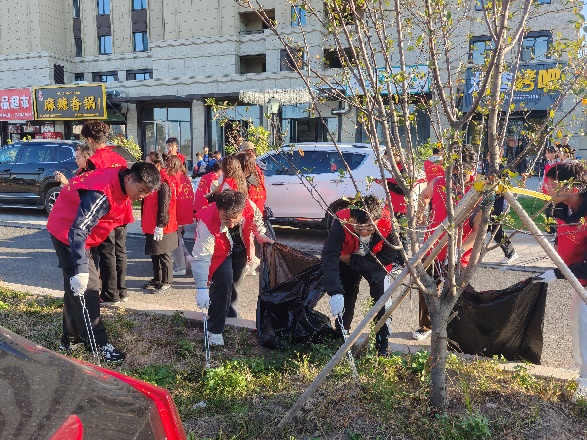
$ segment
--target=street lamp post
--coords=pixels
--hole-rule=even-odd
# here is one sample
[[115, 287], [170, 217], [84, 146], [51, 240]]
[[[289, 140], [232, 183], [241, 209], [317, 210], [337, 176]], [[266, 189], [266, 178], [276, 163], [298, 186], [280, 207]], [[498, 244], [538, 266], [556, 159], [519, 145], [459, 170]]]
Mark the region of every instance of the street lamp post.
[[271, 133], [271, 142], [273, 147], [275, 146], [277, 137], [276, 134], [276, 117], [279, 110], [280, 104], [278, 100], [273, 97], [267, 102], [268, 115], [270, 115]]

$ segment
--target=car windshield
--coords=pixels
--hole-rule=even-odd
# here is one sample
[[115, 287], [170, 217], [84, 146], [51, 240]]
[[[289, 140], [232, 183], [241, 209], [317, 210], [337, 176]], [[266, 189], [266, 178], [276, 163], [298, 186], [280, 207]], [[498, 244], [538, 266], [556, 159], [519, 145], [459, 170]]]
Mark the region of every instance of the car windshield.
[[6, 146], [1, 149], [0, 150], [0, 163], [15, 163], [17, 154], [20, 148], [20, 145], [14, 145], [12, 146]]

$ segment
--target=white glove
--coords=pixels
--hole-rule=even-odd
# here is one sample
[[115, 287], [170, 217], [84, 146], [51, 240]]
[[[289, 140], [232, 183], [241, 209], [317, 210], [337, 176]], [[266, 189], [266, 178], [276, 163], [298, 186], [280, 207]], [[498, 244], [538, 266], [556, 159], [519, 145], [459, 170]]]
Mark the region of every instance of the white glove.
[[333, 295], [330, 299], [330, 304], [331, 312], [332, 316], [342, 315], [344, 308], [344, 298], [342, 294], [335, 294], [337, 295]]
[[271, 239], [265, 235], [261, 235], [257, 236], [257, 242], [262, 245], [265, 244], [273, 244], [274, 242], [275, 241]]
[[534, 283], [542, 282], [545, 283], [550, 283], [556, 280], [557, 278], [555, 272], [551, 269], [542, 274], [538, 276], [533, 278], [532, 281]]
[[70, 278], [70, 285], [74, 296], [78, 296], [83, 295], [87, 287], [89, 279], [89, 273], [79, 273]]
[[197, 294], [196, 299], [198, 307], [202, 309], [208, 309], [210, 304], [209, 292], [209, 288], [198, 288], [197, 290]]
[[159, 227], [155, 227], [153, 240], [156, 241], [161, 241], [163, 238], [163, 228]]
[[391, 285], [394, 280], [392, 279], [391, 275], [386, 275], [384, 279], [384, 292], [388, 292], [387, 291]]

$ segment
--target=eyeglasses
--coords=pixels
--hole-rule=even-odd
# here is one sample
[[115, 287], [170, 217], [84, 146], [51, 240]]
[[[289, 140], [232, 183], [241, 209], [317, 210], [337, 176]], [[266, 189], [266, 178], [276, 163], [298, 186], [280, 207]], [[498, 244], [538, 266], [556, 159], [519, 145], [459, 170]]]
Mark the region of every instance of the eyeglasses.
[[370, 231], [374, 231], [376, 228], [374, 224], [373, 223], [365, 224], [360, 224], [348, 223], [349, 225], [353, 227], [355, 231], [359, 232], [364, 231], [366, 232]]

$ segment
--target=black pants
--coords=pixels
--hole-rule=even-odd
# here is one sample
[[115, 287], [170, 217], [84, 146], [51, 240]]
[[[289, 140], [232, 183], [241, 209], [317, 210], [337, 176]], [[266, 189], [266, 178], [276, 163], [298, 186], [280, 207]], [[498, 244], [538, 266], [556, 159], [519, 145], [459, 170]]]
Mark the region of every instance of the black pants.
[[[515, 248], [503, 230], [501, 223], [490, 223], [488, 230], [492, 233], [495, 242], [499, 244], [505, 256], [509, 257], [515, 252]], [[507, 211], [507, 203], [503, 196], [499, 196], [495, 199], [491, 214], [491, 218], [496, 217], [501, 215]]]
[[126, 245], [127, 227], [124, 225], [116, 228], [112, 231], [103, 243], [98, 246], [98, 250], [100, 258], [100, 275], [102, 283], [101, 295], [103, 299], [110, 300], [126, 297], [126, 276], [127, 266]]
[[171, 252], [161, 254], [151, 255], [153, 270], [154, 274], [153, 281], [155, 283], [170, 284], [173, 280], [173, 267]]
[[230, 254], [216, 270], [212, 276], [212, 282], [209, 290], [210, 298], [210, 305], [208, 311], [208, 328], [209, 332], [217, 334], [222, 334], [225, 326], [226, 317], [238, 317], [238, 290], [244, 277], [244, 270], [247, 262], [246, 253]]
[[[70, 247], [61, 242], [51, 235], [53, 245], [57, 254], [59, 265], [63, 272], [64, 284], [63, 329], [62, 342], [83, 342], [88, 349], [90, 346], [90, 338], [87, 330], [88, 322], [82, 306], [81, 298], [73, 295], [70, 284], [70, 278], [75, 275], [75, 271], [72, 261]], [[99, 278], [96, 266], [93, 263], [88, 250], [88, 258], [90, 258], [89, 271], [89, 280], [87, 288], [83, 296], [96, 343], [99, 347], [107, 344], [108, 340], [107, 333], [100, 316]]]
[[[351, 270], [346, 263], [340, 262], [339, 267], [340, 278], [344, 291], [344, 305], [343, 322], [345, 330], [349, 330], [354, 316], [355, 306], [359, 290], [361, 278], [365, 278], [369, 285], [370, 295], [374, 302], [377, 302], [384, 292], [384, 278], [376, 282], [372, 280], [372, 272], [362, 272]], [[389, 337], [389, 330], [387, 325], [383, 325], [376, 335], [378, 339]], [[385, 309], [384, 307], [374, 316], [374, 322], [376, 322], [384, 315]], [[338, 321], [336, 324], [337, 329], [340, 330]]]

